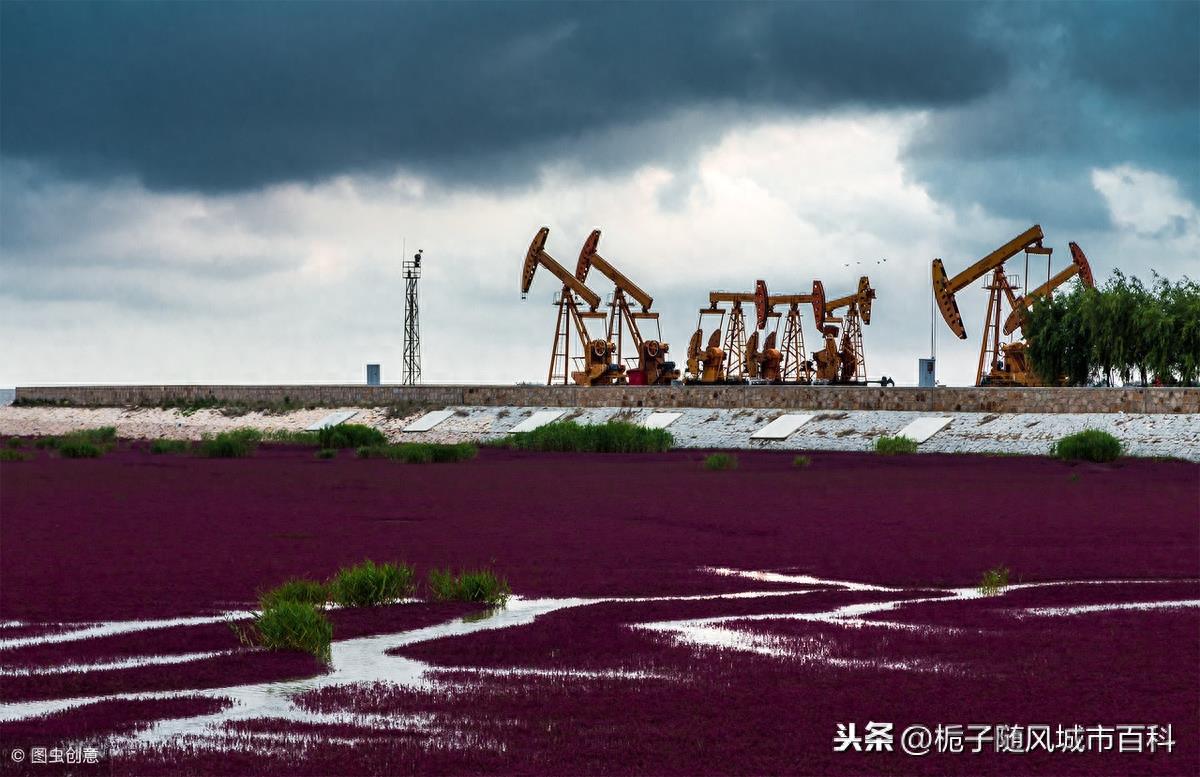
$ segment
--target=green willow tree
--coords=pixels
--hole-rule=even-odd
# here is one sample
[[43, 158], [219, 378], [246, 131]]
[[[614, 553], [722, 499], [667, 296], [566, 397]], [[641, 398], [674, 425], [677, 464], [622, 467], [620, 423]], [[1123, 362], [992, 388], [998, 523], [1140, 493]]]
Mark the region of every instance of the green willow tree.
[[1175, 283], [1156, 275], [1150, 287], [1117, 271], [1101, 289], [1087, 289], [1077, 282], [1068, 290], [1031, 306], [1023, 328], [1031, 365], [1045, 384], [1086, 385], [1101, 378], [1112, 385], [1117, 378], [1127, 383], [1195, 384], [1200, 377], [1200, 284], [1187, 278]]

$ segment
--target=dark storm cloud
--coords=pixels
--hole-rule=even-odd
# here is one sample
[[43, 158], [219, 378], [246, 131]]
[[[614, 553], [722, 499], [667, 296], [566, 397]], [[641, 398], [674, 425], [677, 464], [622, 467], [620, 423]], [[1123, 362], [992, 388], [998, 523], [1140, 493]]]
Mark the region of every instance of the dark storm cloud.
[[1009, 81], [982, 97], [931, 114], [930, 126], [905, 149], [909, 173], [926, 185], [936, 198], [960, 206], [979, 205], [989, 212], [1016, 219], [1051, 220], [1082, 229], [1107, 223], [1106, 207], [1090, 178], [1092, 169], [1131, 164], [1173, 177], [1191, 200], [1200, 197], [1200, 4], [1192, 2], [1154, 3], [1013, 4], [990, 16], [991, 34], [1011, 55]]
[[582, 136], [667, 115], [680, 108], [733, 103], [744, 108], [812, 110], [844, 105], [880, 107], [953, 105], [986, 93], [1006, 80], [1007, 61], [994, 41], [979, 33], [976, 12], [969, 5], [829, 4], [544, 4], [282, 3], [4, 4], [0, 53], [3, 76], [0, 140], [4, 154], [38, 160], [75, 176], [136, 175], [151, 187], [221, 191], [398, 165], [453, 179], [489, 182], [521, 180], [544, 149], [560, 149]]
[[[405, 167], [444, 182], [492, 186], [522, 184], [546, 161], [582, 162], [587, 172], [620, 171], [649, 160], [678, 162], [744, 115], [807, 115], [843, 109], [930, 109], [930, 126], [905, 151], [911, 174], [943, 201], [1017, 218], [1033, 212], [1093, 225], [1108, 217], [1088, 178], [1092, 167], [1131, 163], [1173, 176], [1195, 199], [1200, 178], [1200, 3], [906, 3], [639, 4], [399, 3], [6, 3], [0, 4], [0, 152], [77, 179], [133, 175], [153, 189], [240, 191], [282, 181], [310, 181], [345, 172], [370, 173]], [[694, 119], [671, 124], [671, 116], [690, 113]]]

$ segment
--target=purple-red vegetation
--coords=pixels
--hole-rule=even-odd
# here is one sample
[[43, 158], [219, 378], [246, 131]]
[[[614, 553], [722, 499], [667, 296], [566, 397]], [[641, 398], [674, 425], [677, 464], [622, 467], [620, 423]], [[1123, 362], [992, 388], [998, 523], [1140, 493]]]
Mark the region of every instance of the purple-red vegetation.
[[[603, 603], [552, 612], [519, 629], [501, 629], [461, 636], [446, 637], [395, 649], [389, 652], [440, 666], [520, 667], [552, 669], [617, 669], [656, 672], [657, 656], [664, 652], [686, 657], [690, 650], [673, 647], [669, 638], [634, 625], [659, 621], [782, 612], [817, 612], [850, 604], [872, 601], [891, 595], [876, 592], [820, 591], [795, 595], [748, 598]], [[917, 598], [930, 592], [895, 593], [894, 598]], [[748, 583], [743, 590], [756, 590], [756, 586]]]
[[5, 676], [0, 687], [0, 703], [32, 700], [100, 696], [120, 693], [209, 689], [252, 683], [298, 679], [315, 676], [326, 671], [326, 667], [311, 655], [299, 652], [270, 652], [259, 649], [241, 649], [234, 653], [178, 664], [152, 665], [130, 668], [89, 671], [60, 672], [49, 674], [22, 674]]
[[40, 740], [43, 745], [60, 744], [70, 741], [101, 740], [116, 734], [125, 734], [148, 728], [157, 720], [213, 714], [229, 707], [231, 703], [228, 699], [206, 696], [179, 696], [159, 699], [114, 699], [85, 704], [59, 712], [18, 721], [0, 722], [0, 737], [7, 743], [18, 740], [33, 742]]
[[439, 624], [481, 611], [481, 605], [461, 602], [421, 602], [376, 607], [333, 609], [326, 613], [334, 628], [334, 639], [339, 640], [412, 630]]
[[[40, 775], [61, 774], [84, 775], [112, 775], [121, 756], [114, 757], [109, 745], [114, 737], [134, 733], [152, 726], [157, 720], [217, 713], [231, 705], [228, 700], [201, 696], [180, 696], [161, 699], [108, 700], [70, 708], [63, 711], [18, 721], [0, 722], [0, 775]], [[84, 746], [95, 750], [95, 763], [77, 763], [70, 765], [32, 762], [32, 751], [34, 747], [67, 749], [72, 747], [81, 758]], [[22, 752], [23, 760], [17, 761], [13, 756], [14, 749]]]
[[[109, 662], [136, 656], [185, 654], [190, 653], [228, 651], [239, 647], [238, 638], [226, 622], [150, 629], [88, 639], [25, 645], [0, 651], [0, 670], [7, 668], [47, 666], [66, 663], [80, 664]], [[240, 628], [248, 627], [250, 620], [239, 620], [234, 623]]]
[[[524, 625], [406, 645], [393, 652], [434, 665], [420, 688], [378, 683], [317, 688], [294, 699], [314, 720], [240, 719], [214, 734], [125, 752], [110, 764], [113, 773], [284, 774], [373, 773], [914, 773], [1192, 774], [1200, 772], [1200, 614], [1196, 609], [1132, 610], [1057, 616], [1028, 615], [1027, 608], [1200, 599], [1200, 466], [1128, 459], [1109, 465], [1067, 465], [1046, 459], [812, 453], [810, 468], [794, 469], [790, 453], [742, 452], [716, 494], [696, 452], [626, 456], [552, 455], [483, 450], [478, 459], [452, 466], [417, 467], [345, 456], [318, 462], [308, 449], [265, 446], [249, 460], [211, 460], [122, 449], [97, 460], [67, 461], [45, 457], [0, 471], [0, 620], [57, 622], [201, 615], [251, 608], [260, 589], [299, 575], [319, 580], [363, 558], [416, 564], [419, 580], [430, 567], [494, 567], [522, 597], [643, 597], [793, 589], [798, 592], [760, 598], [609, 602], [555, 611]], [[224, 623], [0, 651], [0, 666], [46, 666], [144, 655], [232, 649], [236, 654], [184, 664], [57, 675], [3, 675], [4, 701], [161, 689], [190, 690], [313, 675], [325, 670], [308, 655], [243, 650]], [[906, 754], [832, 751], [836, 723], [918, 723], [1173, 724], [1174, 753]], [[763, 616], [827, 612], [843, 605], [944, 595], [931, 587], [975, 587], [983, 570], [1003, 564], [1015, 581], [1173, 579], [1171, 583], [1078, 585], [1010, 590], [1000, 597], [907, 604], [865, 618], [953, 628], [919, 630]], [[479, 606], [450, 603], [330, 611], [336, 639], [416, 629], [473, 614]], [[638, 624], [705, 617], [780, 651], [781, 656], [697, 646]], [[705, 567], [753, 569], [901, 587], [904, 591], [827, 591], [700, 571]], [[134, 714], [97, 704], [80, 710], [98, 734], [117, 733]], [[589, 498], [596, 482], [614, 484], [604, 501]], [[397, 724], [383, 727], [354, 715], [383, 715]]]
[[[233, 460], [154, 456], [125, 448], [92, 461], [44, 458], [0, 470], [0, 544], [7, 550], [0, 574], [0, 614], [21, 621], [97, 620], [208, 614], [253, 606], [257, 590], [295, 576], [325, 579], [339, 567], [366, 559], [414, 562], [421, 580], [430, 567], [495, 567], [521, 594], [570, 596], [688, 594], [741, 588], [740, 582], [695, 573], [702, 565], [786, 570], [833, 578], [901, 585], [973, 585], [984, 569], [1003, 562], [1027, 580], [1111, 577], [1195, 577], [1200, 571], [1200, 523], [1196, 518], [1200, 465], [1127, 459], [1111, 465], [1067, 465], [1050, 459], [935, 455], [884, 458], [868, 454], [812, 453], [812, 467], [796, 471], [787, 453], [741, 452], [741, 468], [723, 475], [720, 495], [694, 452], [635, 455], [555, 455], [484, 449], [477, 459], [449, 466], [417, 466], [348, 457], [318, 462], [309, 450], [264, 446], [252, 458]], [[596, 482], [615, 484], [600, 506], [585, 496]]]
[[[83, 640], [29, 645], [0, 651], [0, 669], [38, 667], [67, 663], [98, 663], [150, 655], [158, 656], [236, 650], [243, 646], [228, 622], [157, 628]], [[425, 602], [368, 608], [332, 609], [326, 613], [334, 628], [334, 637], [339, 640], [419, 628], [436, 624], [479, 610], [479, 605], [458, 602], [438, 603]], [[247, 631], [253, 622], [249, 618], [232, 621], [239, 630]]]

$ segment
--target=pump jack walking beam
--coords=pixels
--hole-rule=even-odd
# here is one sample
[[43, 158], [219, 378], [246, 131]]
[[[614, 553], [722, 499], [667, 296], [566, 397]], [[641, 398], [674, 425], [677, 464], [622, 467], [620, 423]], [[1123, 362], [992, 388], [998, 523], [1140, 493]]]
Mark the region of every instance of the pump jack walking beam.
[[932, 265], [932, 277], [934, 297], [947, 324], [958, 339], [966, 339], [966, 332], [955, 297], [956, 293], [987, 273], [1002, 265], [1010, 258], [1020, 252], [1047, 254], [1052, 250], [1041, 246], [1044, 236], [1039, 224], [1030, 228], [948, 280], [941, 258], [934, 258]]
[[844, 307], [853, 306], [864, 323], [870, 325], [872, 302], [876, 297], [876, 291], [871, 287], [868, 276], [861, 276], [859, 282], [857, 290], [851, 294], [825, 301], [824, 305], [825, 317], [818, 321], [818, 329], [824, 323], [839, 323], [838, 319], [832, 318], [832, 313]]
[[550, 255], [544, 249], [549, 231], [548, 227], [542, 227], [535, 236], [529, 247], [523, 267], [521, 281], [521, 293], [523, 298], [527, 295], [538, 265], [544, 266], [562, 282], [565, 287], [583, 299], [588, 305], [591, 311], [596, 311], [601, 301], [600, 296], [589, 288], [579, 279], [570, 273]]

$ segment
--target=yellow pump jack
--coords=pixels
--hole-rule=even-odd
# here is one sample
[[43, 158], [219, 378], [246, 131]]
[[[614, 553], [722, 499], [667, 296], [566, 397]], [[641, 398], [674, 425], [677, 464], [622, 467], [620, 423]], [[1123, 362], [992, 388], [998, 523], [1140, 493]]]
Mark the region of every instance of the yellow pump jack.
[[[597, 310], [601, 301], [600, 297], [544, 250], [550, 228], [542, 226], [531, 243], [522, 266], [521, 287], [522, 298], [526, 298], [538, 265], [543, 266], [562, 282], [562, 289], [554, 303], [558, 308], [558, 313], [547, 384], [607, 385], [625, 382], [624, 367], [615, 360], [616, 345], [608, 339], [594, 339], [588, 334], [586, 320], [606, 319], [606, 313]], [[573, 358], [581, 368], [573, 371], [570, 353], [570, 334], [573, 327], [582, 350], [582, 356]], [[579, 301], [586, 303], [588, 310], [581, 310]]]
[[[751, 337], [755, 352], [747, 357], [762, 364], [759, 374], [768, 382], [811, 384], [813, 379], [813, 362], [806, 358], [800, 305], [812, 305], [815, 321], [823, 321], [825, 317], [825, 296], [822, 281], [814, 281], [811, 294], [763, 294], [764, 309], [757, 314], [760, 320], [780, 314], [775, 313], [775, 306], [786, 305], [788, 310], [783, 329], [783, 345], [781, 349], [776, 348], [778, 327], [767, 335], [762, 352], [757, 352], [757, 339]], [[759, 282], [765, 291], [765, 282]]]
[[[998, 319], [1002, 300], [990, 298], [984, 345], [981, 349], [980, 364], [977, 370], [977, 384], [981, 386], [1038, 386], [1043, 384], [1032, 368], [1028, 358], [1026, 341], [1020, 338], [1007, 343], [1000, 343]], [[1003, 283], [1002, 291], [1011, 308], [1003, 326], [1004, 335], [1010, 335], [1023, 327], [1027, 310], [1039, 300], [1050, 297], [1054, 290], [1077, 275], [1086, 287], [1094, 287], [1094, 280], [1087, 257], [1077, 243], [1070, 241], [1069, 246], [1073, 262], [1040, 285], [1023, 296], [1015, 296], [1006, 276], [994, 280], [987, 288]], [[984, 361], [990, 354], [992, 358], [985, 365]], [[986, 365], [987, 373], [982, 374]]]
[[[862, 325], [870, 325], [872, 305], [877, 296], [867, 276], [861, 276], [856, 292], [845, 296], [825, 301], [825, 318], [818, 323], [818, 328], [824, 338], [823, 348], [813, 353], [816, 368], [815, 381], [821, 383], [851, 385], [864, 385], [868, 382], [862, 335]], [[833, 316], [834, 312], [846, 307], [846, 313], [842, 317]], [[894, 384], [890, 378], [883, 377], [880, 385]], [[839, 329], [838, 324], [842, 324], [840, 344], [838, 340]]]
[[[750, 292], [711, 291], [709, 295], [709, 307], [700, 309], [697, 328], [689, 341], [686, 383], [745, 383], [748, 377], [746, 363], [744, 358], [747, 342], [744, 305], [755, 303], [755, 294]], [[708, 339], [707, 346], [702, 350], [705, 317], [719, 317], [718, 325]], [[720, 305], [730, 305], [728, 311]], [[727, 326], [725, 320], [726, 312], [729, 316]]]
[[[637, 385], [668, 385], [681, 377], [673, 362], [667, 360], [669, 345], [662, 340], [658, 313], [650, 311], [654, 299], [619, 271], [597, 252], [601, 231], [597, 228], [589, 235], [579, 255], [575, 276], [582, 283], [593, 268], [611, 281], [615, 288], [610, 306], [606, 339], [616, 345], [616, 359], [619, 364], [626, 365], [625, 376], [629, 384]], [[622, 350], [627, 333], [631, 340], [636, 356], [636, 367], [628, 366]], [[643, 338], [639, 322], [653, 322], [656, 332], [656, 338]], [[632, 310], [629, 302], [630, 298], [640, 306], [640, 311]]]
[[[1021, 340], [1005, 343], [1001, 341], [1001, 329], [1008, 336], [1022, 326], [1025, 311], [1039, 299], [1048, 297], [1054, 289], [1077, 274], [1088, 287], [1095, 285], [1091, 269], [1086, 257], [1077, 244], [1071, 242], [1072, 264], [1023, 297], [1017, 295], [1004, 269], [1005, 262], [1019, 253], [1052, 256], [1053, 249], [1043, 245], [1044, 235], [1040, 226], [1036, 224], [953, 277], [948, 278], [941, 259], [934, 259], [932, 266], [933, 295], [938, 307], [951, 331], [960, 339], [966, 339], [966, 333], [955, 295], [976, 280], [991, 272], [991, 277], [985, 288], [989, 293], [976, 376], [976, 386], [1034, 386], [1042, 385], [1028, 362], [1025, 342]], [[1009, 314], [1001, 319], [1005, 303], [1010, 308]]]

